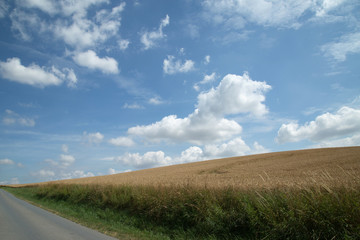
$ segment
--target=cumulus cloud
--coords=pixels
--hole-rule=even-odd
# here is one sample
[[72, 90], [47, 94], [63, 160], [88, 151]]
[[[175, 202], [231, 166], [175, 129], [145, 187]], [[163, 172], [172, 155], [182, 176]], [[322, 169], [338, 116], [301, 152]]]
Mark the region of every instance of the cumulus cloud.
[[3, 123], [6, 125], [18, 125], [26, 127], [34, 127], [35, 125], [35, 120], [32, 118], [24, 117], [11, 110], [7, 109], [5, 112], [6, 114], [3, 118]]
[[95, 143], [93, 144], [98, 144], [102, 142], [104, 138], [104, 135], [99, 132], [94, 133], [90, 133], [84, 132], [83, 135], [86, 141], [90, 143], [90, 144]]
[[126, 147], [130, 147], [134, 145], [135, 143], [131, 138], [127, 137], [119, 137], [117, 138], [113, 138], [109, 140], [109, 143], [116, 146]]
[[33, 176], [37, 176], [43, 178], [53, 177], [55, 176], [55, 172], [54, 171], [41, 169], [40, 171], [39, 169], [39, 171], [32, 174]]
[[169, 75], [177, 73], [185, 73], [191, 71], [192, 71], [196, 68], [194, 68], [195, 63], [191, 60], [184, 60], [186, 61], [182, 63], [180, 60], [175, 60], [175, 57], [170, 55], [166, 57], [168, 58], [163, 60], [163, 70], [165, 74], [169, 74]]
[[[103, 3], [109, 4], [108, 0], [72, 1], [29, 0], [15, 1], [17, 5], [10, 15], [12, 26], [12, 30], [16, 32], [24, 40], [31, 40], [31, 35], [36, 31], [36, 33], [51, 33], [57, 38], [63, 41], [69, 46], [79, 50], [86, 48], [94, 47], [106, 41], [110, 38], [116, 36], [121, 25], [121, 15], [126, 5], [125, 1], [116, 6], [108, 10], [97, 7], [98, 11], [92, 12], [88, 11], [91, 6], [99, 5]], [[41, 21], [34, 9], [40, 10], [44, 13], [50, 15], [50, 21]]]
[[248, 73], [244, 73], [242, 76], [230, 74], [226, 75], [215, 89], [213, 87], [210, 91], [201, 93], [198, 97], [198, 103], [197, 107], [202, 114], [209, 115], [223, 116], [229, 114], [250, 113], [256, 116], [261, 116], [266, 114], [269, 111], [263, 103], [265, 100], [265, 93], [271, 89], [271, 86], [264, 82], [254, 81], [249, 77]]
[[[217, 158], [223, 158], [228, 157], [241, 156], [247, 154], [254, 154], [268, 152], [268, 150], [255, 141], [253, 147], [248, 146], [240, 137], [238, 137], [227, 142], [220, 144], [205, 145], [203, 148], [196, 146], [192, 146], [181, 152], [180, 156], [174, 157], [167, 156], [163, 151], [152, 152], [148, 152], [144, 154], [134, 153], [127, 153], [121, 156], [115, 157], [106, 158], [106, 160], [110, 160], [115, 161], [119, 163], [123, 166], [129, 167], [133, 169], [139, 169], [150, 168], [169, 165], [196, 162], [205, 160], [209, 160]], [[109, 170], [109, 174], [117, 173], [118, 171], [112, 170], [114, 169]]]
[[87, 172], [80, 170], [77, 170], [69, 172], [64, 173], [64, 172], [59, 175], [59, 178], [62, 179], [71, 179], [76, 178], [91, 177], [96, 176], [91, 172]]
[[342, 62], [346, 60], [347, 55], [360, 53], [360, 32], [355, 32], [357, 33], [351, 33], [343, 36], [337, 41], [331, 42], [326, 44], [321, 47], [321, 51], [327, 56], [332, 58], [337, 61]]
[[205, 146], [204, 153], [205, 151], [205, 155], [213, 157], [219, 157], [238, 156], [245, 155], [245, 153], [250, 151], [250, 147], [239, 137], [238, 137], [226, 143], [224, 143], [220, 145], [209, 145]]
[[75, 158], [71, 155], [61, 154], [60, 157], [60, 163], [63, 167], [67, 167], [71, 165], [75, 162]]
[[171, 157], [165, 156], [165, 153], [161, 151], [156, 151], [158, 152], [148, 152], [143, 155], [142, 155], [138, 153], [127, 153], [114, 159], [117, 162], [125, 166], [127, 166], [136, 169], [141, 169], [153, 167], [158, 166], [163, 166], [171, 164]]
[[[295, 142], [303, 140], [309, 140], [318, 143], [323, 143], [326, 145], [330, 145], [339, 144], [340, 146], [351, 143], [357, 143], [360, 132], [360, 110], [344, 106], [335, 113], [327, 113], [317, 116], [314, 121], [308, 122], [301, 126], [296, 122], [292, 122], [287, 124], [283, 124], [280, 128], [276, 139], [278, 143]], [[346, 137], [343, 139], [338, 139], [342, 137]]]
[[[116, 35], [121, 24], [121, 20], [120, 13], [125, 9], [125, 3], [121, 3], [110, 11], [103, 9], [96, 12], [95, 20], [90, 20], [86, 18], [86, 12], [88, 7], [93, 4], [99, 3], [104, 1], [79, 1], [72, 3], [62, 3], [62, 10], [63, 14], [72, 15], [72, 18], [60, 18], [51, 29], [57, 37], [63, 40], [70, 46], [80, 49], [92, 47], [104, 42], [110, 38]], [[80, 3], [84, 2], [84, 4]]]
[[219, 85], [209, 91], [199, 94], [198, 98], [197, 109], [185, 118], [179, 118], [175, 115], [170, 115], [165, 117], [160, 121], [149, 125], [133, 127], [127, 130], [130, 135], [142, 136], [151, 141], [159, 141], [163, 140], [178, 141], [183, 141], [198, 144], [202, 144], [210, 142], [223, 141], [241, 133], [242, 127], [235, 121], [224, 118], [225, 115], [234, 114], [249, 113], [255, 116], [261, 116], [269, 112], [263, 102], [266, 99], [264, 95], [271, 87], [264, 82], [252, 81], [246, 72], [243, 76], [229, 74], [223, 78]]
[[145, 50], [155, 47], [160, 40], [165, 38], [166, 36], [163, 32], [163, 28], [170, 24], [170, 19], [168, 15], [165, 15], [167, 16], [163, 19], [162, 19], [159, 27], [157, 30], [149, 32], [147, 31], [143, 32], [140, 40], [143, 45]]
[[64, 81], [68, 81], [68, 86], [75, 86], [77, 80], [75, 75], [72, 69], [65, 68], [61, 71], [53, 66], [51, 69], [47, 69], [34, 64], [27, 66], [22, 65], [19, 58], [10, 58], [5, 62], [0, 61], [0, 73], [3, 78], [18, 83], [25, 84], [37, 87], [42, 88], [49, 86], [57, 86], [61, 85]]
[[142, 136], [151, 141], [157, 141], [166, 140], [178, 142], [188, 142], [196, 144], [200, 144], [208, 142], [224, 140], [229, 138], [234, 135], [241, 134], [242, 128], [237, 122], [223, 118], [219, 119], [210, 116], [207, 118], [202, 118], [197, 111], [185, 118], [179, 118], [175, 115], [166, 116], [160, 121], [150, 125], [133, 127], [128, 130], [129, 135], [135, 135]]
[[73, 58], [74, 60], [78, 65], [86, 67], [92, 69], [96, 69], [108, 74], [115, 74], [119, 73], [118, 64], [116, 60], [110, 57], [101, 58], [97, 56], [97, 55], [94, 51], [90, 50], [87, 50], [89, 51], [79, 53], [74, 56]]

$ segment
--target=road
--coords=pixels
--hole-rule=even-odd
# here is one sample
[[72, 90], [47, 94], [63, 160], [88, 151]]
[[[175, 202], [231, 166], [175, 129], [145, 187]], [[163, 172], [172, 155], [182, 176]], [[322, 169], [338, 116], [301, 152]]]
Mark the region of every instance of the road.
[[110, 237], [95, 231], [87, 228], [63, 218], [37, 207], [15, 197], [11, 194], [1, 189], [0, 190], [0, 240], [25, 240], [29, 239], [33, 240], [68, 240], [72, 239], [81, 240], [114, 240], [115, 238]]

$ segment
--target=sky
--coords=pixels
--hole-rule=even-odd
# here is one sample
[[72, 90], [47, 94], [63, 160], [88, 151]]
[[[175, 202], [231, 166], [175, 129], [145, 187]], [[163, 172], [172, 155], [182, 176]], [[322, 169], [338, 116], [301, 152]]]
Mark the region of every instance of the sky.
[[112, 174], [168, 165], [261, 153], [324, 147], [360, 146], [360, 2], [356, 0], [130, 0], [121, 1], [99, 0], [1, 0], [0, 8], [0, 184], [28, 183]]

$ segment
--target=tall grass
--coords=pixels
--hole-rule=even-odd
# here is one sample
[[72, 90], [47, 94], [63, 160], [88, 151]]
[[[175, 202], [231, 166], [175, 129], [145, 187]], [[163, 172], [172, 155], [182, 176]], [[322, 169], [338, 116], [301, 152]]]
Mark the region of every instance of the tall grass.
[[296, 189], [292, 188], [282, 189], [237, 189], [233, 188], [221, 189], [215, 189], [191, 187], [119, 186], [79, 185], [62, 185], [48, 185], [34, 188], [35, 198], [46, 199], [57, 202], [65, 202], [75, 205], [84, 205], [109, 212], [125, 212], [130, 216], [135, 216], [144, 220], [136, 223], [140, 229], [148, 229], [158, 225], [170, 238], [182, 234], [183, 238], [250, 239], [360, 239], [360, 187], [339, 187], [333, 188], [316, 186]]

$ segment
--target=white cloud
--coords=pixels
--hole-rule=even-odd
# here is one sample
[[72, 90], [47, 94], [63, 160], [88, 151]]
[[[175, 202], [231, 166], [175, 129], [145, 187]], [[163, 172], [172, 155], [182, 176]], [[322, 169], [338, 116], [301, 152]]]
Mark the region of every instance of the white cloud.
[[248, 24], [255, 24], [263, 26], [294, 28], [299, 28], [307, 19], [316, 18], [322, 18], [342, 5], [347, 0], [322, 0], [318, 1], [306, 0], [280, 0], [276, 1], [260, 0], [203, 0], [203, 6], [205, 10], [204, 15], [208, 20], [221, 25], [228, 29], [233, 29], [238, 30], [244, 28]]
[[42, 178], [54, 177], [55, 176], [55, 172], [54, 171], [46, 170], [43, 169], [37, 172], [32, 174], [34, 176], [40, 176]]
[[74, 171], [65, 173], [61, 173], [60, 176], [61, 179], [71, 179], [76, 178], [91, 177], [96, 176], [91, 172], [85, 172], [81, 170], [76, 170]]
[[[358, 136], [360, 132], [360, 110], [344, 106], [335, 113], [326, 113], [319, 116], [313, 121], [305, 123], [302, 127], [296, 122], [284, 124], [280, 127], [276, 140], [280, 143], [292, 142], [296, 142], [307, 139], [313, 142], [322, 143], [332, 145], [337, 143], [343, 146], [344, 141], [349, 143], [358, 141]], [[338, 140], [342, 137], [347, 137], [344, 139]]]
[[113, 138], [109, 140], [109, 143], [116, 146], [126, 147], [130, 147], [134, 145], [135, 143], [131, 138], [127, 137], [119, 137], [117, 138]]
[[175, 115], [171, 115], [164, 117], [161, 121], [145, 126], [138, 126], [130, 128], [127, 132], [131, 135], [143, 136], [150, 141], [155, 141], [168, 140], [178, 142], [184, 141], [196, 144], [200, 144], [208, 142], [218, 141], [227, 139], [234, 135], [241, 133], [242, 129], [240, 125], [237, 122], [223, 118], [218, 119], [210, 116], [203, 118], [199, 115], [198, 111], [185, 118], [179, 118]]
[[73, 70], [74, 69], [65, 68], [61, 69], [63, 70], [61, 71], [53, 66], [52, 66], [51, 70], [53, 74], [63, 81], [65, 81], [67, 82], [67, 86], [71, 88], [75, 88], [77, 83], [77, 78]]
[[53, 166], [57, 166], [60, 164], [58, 162], [51, 159], [45, 159], [44, 162], [49, 164]]
[[341, 62], [346, 60], [347, 55], [360, 53], [360, 32], [355, 32], [357, 33], [352, 33], [342, 36], [339, 40], [335, 42], [331, 42], [326, 44], [321, 47], [321, 50], [325, 55], [334, 59], [337, 61]]
[[123, 40], [119, 40], [118, 43], [120, 49], [124, 51], [125, 50], [127, 49], [130, 43], [130, 42], [129, 40], [121, 39]]
[[318, 148], [335, 147], [339, 147], [356, 146], [360, 146], [360, 134], [355, 134], [355, 135], [348, 137], [332, 140], [326, 140], [321, 142], [321, 143], [313, 145], [313, 147]]
[[71, 155], [61, 154], [60, 157], [60, 163], [63, 167], [67, 167], [71, 165], [75, 162], [75, 158]]
[[210, 63], [210, 55], [208, 55], [204, 57], [204, 64], [206, 65]]
[[62, 150], [64, 153], [68, 153], [69, 148], [67, 148], [69, 147], [65, 144], [62, 145]]
[[316, 10], [316, 16], [318, 17], [322, 17], [326, 15], [331, 11], [345, 2], [347, 0], [323, 0], [321, 3], [321, 0], [315, 8]]
[[9, 159], [5, 158], [7, 159], [0, 159], [0, 165], [14, 165], [15, 163], [13, 160]]
[[131, 172], [131, 170], [119, 171], [112, 168], [109, 168], [108, 170], [108, 174], [111, 175], [120, 173]]
[[192, 71], [196, 68], [194, 68], [195, 63], [191, 60], [184, 60], [186, 61], [182, 63], [180, 60], [175, 60], [175, 57], [170, 55], [166, 57], [168, 58], [163, 60], [163, 70], [165, 74], [166, 74], [185, 73], [191, 71]]
[[174, 163], [177, 164], [185, 163], [194, 162], [205, 160], [204, 158], [204, 154], [203, 150], [199, 147], [195, 146], [193, 146], [181, 152], [181, 156], [177, 158], [175, 158]]
[[0, 4], [0, 18], [4, 18], [6, 16], [9, 9], [9, 5], [4, 1], [1, 1]]
[[35, 32], [31, 30], [36, 29], [36, 33], [40, 33], [44, 32], [47, 28], [45, 23], [41, 21], [39, 17], [36, 14], [28, 13], [17, 8], [16, 8], [11, 12], [10, 16], [11, 22], [11, 29], [15, 34], [18, 37], [25, 41], [29, 41], [32, 40], [32, 36]]
[[239, 137], [238, 137], [226, 143], [224, 143], [220, 145], [209, 145], [205, 146], [204, 151], [204, 152], [206, 156], [210, 156], [211, 158], [216, 157], [224, 157], [237, 156], [246, 155], [244, 154], [251, 151], [250, 147]]
[[92, 69], [96, 69], [101, 71], [104, 73], [116, 74], [119, 72], [118, 65], [117, 61], [111, 57], [99, 58], [94, 51], [90, 50], [87, 50], [89, 51], [79, 53], [74, 56], [73, 58], [74, 60], [78, 65], [86, 67]]
[[7, 109], [5, 112], [6, 114], [4, 118], [3, 119], [3, 123], [6, 125], [18, 125], [28, 127], [34, 127], [35, 125], [35, 120], [31, 118], [25, 117], [22, 116], [18, 114], [11, 110]]
[[52, 70], [48, 71], [41, 67], [35, 64], [32, 64], [26, 67], [22, 65], [19, 58], [10, 58], [5, 62], [0, 61], [0, 73], [2, 77], [8, 80], [20, 83], [42, 88], [53, 85], [56, 86], [62, 84], [63, 80], [56, 76], [58, 70], [54, 67], [52, 68], [57, 70], [54, 73]]
[[168, 15], [165, 15], [167, 16], [163, 19], [162, 19], [159, 27], [158, 30], [150, 32], [146, 31], [143, 34], [142, 32], [141, 38], [140, 40], [143, 45], [145, 50], [155, 47], [160, 40], [166, 37], [166, 36], [163, 32], [163, 28], [170, 24], [170, 19]]
[[108, 173], [109, 175], [118, 174], [116, 173], [121, 173], [121, 171], [118, 171], [112, 168], [109, 168]]
[[102, 3], [106, 3], [109, 1], [107, 0], [83, 0], [69, 1], [65, 0], [67, 1], [61, 1], [59, 2], [60, 6], [59, 7], [61, 10], [62, 14], [69, 16], [75, 14], [82, 15], [86, 14], [87, 9], [91, 6], [94, 5], [98, 5]]
[[209, 75], [205, 75], [202, 81], [197, 83], [194, 85], [194, 89], [197, 91], [201, 90], [200, 89], [199, 85], [202, 84], [202, 85], [205, 84], [215, 81], [215, 80], [217, 77], [216, 73], [214, 71], [213, 73]]
[[4, 159], [0, 159], [0, 165], [14, 165], [16, 164], [16, 166], [21, 168], [25, 166], [21, 163], [15, 163], [13, 160], [6, 158]]
[[154, 105], [158, 105], [163, 104], [163, 101], [159, 98], [161, 97], [153, 97], [152, 99], [151, 97], [148, 101], [148, 103]]
[[11, 180], [9, 181], [1, 181], [0, 184], [1, 185], [15, 184], [19, 184], [20, 182], [18, 178], [16, 176], [15, 178], [11, 178]]
[[[192, 146], [181, 152], [180, 156], [172, 158], [170, 156], [166, 156], [164, 152], [160, 151], [154, 152], [148, 152], [142, 155], [138, 153], [127, 153], [121, 156], [107, 158], [102, 160], [108, 160], [115, 161], [119, 163], [123, 166], [130, 167], [134, 169], [139, 169], [150, 168], [169, 165], [196, 162], [205, 160], [209, 160], [217, 158], [240, 156], [247, 154], [254, 154], [268, 152], [268, 150], [255, 141], [253, 148], [250, 147], [239, 137], [230, 141], [217, 145], [207, 145], [203, 148], [196, 146]], [[120, 172], [113, 169], [109, 169], [109, 175]]]
[[[95, 16], [90, 16], [92, 12], [88, 12], [88, 8], [93, 5], [97, 5], [101, 3], [109, 3], [108, 0], [57, 1], [41, 0], [25, 0], [23, 1], [16, 1], [17, 6], [10, 15], [12, 26], [12, 30], [16, 32], [22, 39], [27, 41], [31, 40], [31, 34], [48, 32], [52, 33], [56, 37], [63, 41], [68, 45], [77, 49], [81, 49], [93, 47], [108, 40], [110, 38], [117, 35], [119, 29], [121, 24], [121, 14], [125, 7], [125, 1], [109, 10], [101, 9], [95, 12]], [[41, 21], [37, 13], [32, 9], [38, 9], [51, 16], [51, 21]], [[90, 18], [88, 19], [88, 14]]]
[[207, 17], [212, 19], [217, 24], [223, 24], [228, 27], [235, 28], [243, 28], [246, 22], [254, 23], [259, 25], [270, 26], [281, 26], [294, 27], [298, 25], [297, 21], [304, 13], [307, 10], [313, 6], [312, 0], [293, 0], [289, 1], [287, 0], [277, 1], [255, 0], [245, 0], [241, 1], [231, 0], [206, 0], [202, 2], [207, 12]]
[[58, 11], [56, 7], [54, 2], [49, 0], [25, 0], [21, 2], [23, 8], [24, 7], [33, 8], [37, 8], [49, 14], [53, 14], [57, 12]]
[[84, 132], [83, 135], [86, 141], [90, 143], [90, 144], [95, 143], [93, 144], [98, 144], [102, 142], [104, 138], [104, 135], [99, 132], [94, 133], [90, 133]]
[[128, 109], [143, 109], [144, 107], [136, 103], [131, 104], [127, 103], [125, 103], [123, 107], [123, 108]]
[[138, 153], [127, 153], [121, 156], [115, 158], [115, 162], [116, 161], [123, 165], [133, 168], [137, 169], [141, 169], [153, 167], [158, 166], [163, 166], [171, 164], [172, 159], [164, 154], [164, 152], [160, 151], [156, 151], [158, 152], [148, 152], [143, 155], [141, 155]]
[[197, 107], [202, 114], [209, 115], [223, 116], [229, 114], [250, 113], [256, 116], [260, 116], [265, 115], [268, 111], [266, 107], [263, 103], [265, 100], [265, 93], [271, 89], [271, 86], [265, 82], [253, 81], [246, 72], [242, 76], [230, 74], [226, 75], [215, 89], [213, 87], [210, 91], [202, 93], [198, 96], [198, 103]]
[[175, 115], [170, 115], [155, 123], [149, 125], [132, 127], [128, 129], [128, 134], [133, 135], [142, 136], [151, 141], [159, 141], [163, 140], [178, 141], [183, 141], [198, 144], [202, 144], [212, 142], [223, 141], [229, 139], [233, 136], [241, 133], [242, 127], [235, 121], [224, 118], [225, 115], [234, 114], [249, 113], [255, 116], [261, 116], [267, 113], [267, 109], [263, 102], [266, 99], [264, 95], [271, 87], [264, 82], [252, 81], [246, 72], [243, 76], [233, 75], [228, 75], [223, 78], [218, 87], [207, 92], [201, 93], [198, 97], [197, 109], [191, 114], [184, 118], [179, 118]]
[[67, 86], [71, 88], [77, 87], [76, 86], [77, 82], [78, 81], [76, 76], [73, 70], [74, 69], [64, 68], [63, 71], [66, 72], [67, 72], [66, 78], [67, 82]]

